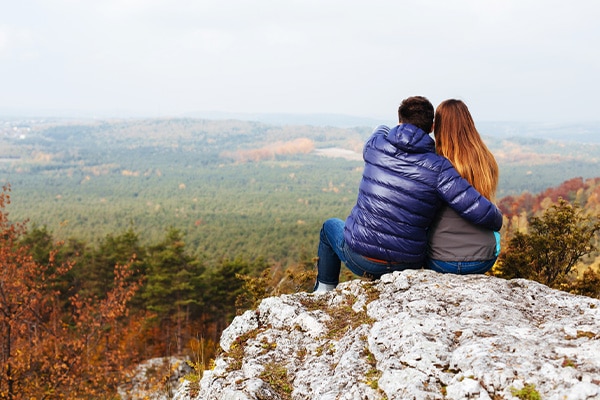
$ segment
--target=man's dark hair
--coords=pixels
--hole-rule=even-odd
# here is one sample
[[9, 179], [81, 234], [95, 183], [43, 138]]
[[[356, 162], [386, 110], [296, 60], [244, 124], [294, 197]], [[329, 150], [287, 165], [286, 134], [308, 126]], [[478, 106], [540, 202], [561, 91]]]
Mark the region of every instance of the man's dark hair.
[[432, 130], [434, 115], [434, 107], [427, 98], [420, 96], [413, 96], [403, 100], [398, 110], [399, 122], [402, 123], [406, 123], [414, 125], [429, 134]]

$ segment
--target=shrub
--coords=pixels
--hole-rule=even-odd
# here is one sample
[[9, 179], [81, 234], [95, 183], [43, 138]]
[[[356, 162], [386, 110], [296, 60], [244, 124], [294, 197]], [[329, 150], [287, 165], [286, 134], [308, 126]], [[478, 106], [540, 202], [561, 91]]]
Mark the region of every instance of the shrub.
[[596, 248], [592, 240], [600, 229], [600, 223], [597, 216], [590, 217], [577, 205], [572, 205], [560, 198], [559, 202], [546, 210], [541, 217], [533, 217], [529, 219], [529, 233], [516, 232], [509, 242], [508, 247], [499, 257], [499, 275], [507, 279], [522, 278], [534, 280], [554, 288], [558, 288], [565, 283], [569, 274], [580, 258], [593, 252]]

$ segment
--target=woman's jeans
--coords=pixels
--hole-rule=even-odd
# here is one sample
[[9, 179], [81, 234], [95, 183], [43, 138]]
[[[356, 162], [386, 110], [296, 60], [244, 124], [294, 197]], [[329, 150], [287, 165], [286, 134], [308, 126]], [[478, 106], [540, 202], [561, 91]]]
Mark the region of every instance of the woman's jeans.
[[496, 262], [501, 250], [501, 236], [499, 232], [494, 232], [496, 243], [494, 258], [488, 260], [468, 261], [445, 261], [430, 259], [427, 262], [427, 268], [442, 273], [465, 274], [483, 274], [490, 270]]
[[322, 227], [320, 234], [320, 241], [318, 251], [318, 272], [317, 281], [325, 284], [336, 285], [339, 283], [339, 279], [341, 267], [341, 262], [344, 262], [348, 269], [356, 275], [372, 279], [379, 279], [383, 274], [406, 269], [419, 269], [423, 264], [386, 262], [384, 261], [378, 262], [364, 257], [350, 249], [346, 244], [344, 237], [344, 228], [345, 222], [336, 218], [326, 220]]
[[490, 260], [478, 261], [459, 261], [453, 262], [429, 259], [427, 263], [427, 268], [441, 273], [466, 274], [484, 274], [492, 268], [497, 258], [497, 257]]

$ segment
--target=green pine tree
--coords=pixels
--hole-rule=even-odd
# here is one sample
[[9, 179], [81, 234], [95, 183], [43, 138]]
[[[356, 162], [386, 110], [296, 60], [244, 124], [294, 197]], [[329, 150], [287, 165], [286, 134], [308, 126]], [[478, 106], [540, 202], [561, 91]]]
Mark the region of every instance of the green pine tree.
[[203, 303], [204, 283], [202, 277], [205, 269], [201, 262], [190, 255], [186, 251], [182, 233], [178, 229], [170, 228], [167, 233], [164, 241], [149, 248], [146, 281], [142, 296], [146, 303], [147, 309], [155, 313], [159, 324], [164, 330], [167, 342], [176, 342], [177, 353], [181, 353], [183, 346], [192, 334], [186, 330], [191, 318], [201, 314]]

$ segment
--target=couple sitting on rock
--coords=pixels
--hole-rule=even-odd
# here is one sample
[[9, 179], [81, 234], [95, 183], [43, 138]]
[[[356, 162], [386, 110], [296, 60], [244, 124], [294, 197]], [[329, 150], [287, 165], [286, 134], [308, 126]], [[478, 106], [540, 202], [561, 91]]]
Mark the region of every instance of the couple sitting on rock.
[[[363, 152], [365, 164], [356, 204], [345, 221], [335, 218], [326, 220], [321, 230], [317, 264], [318, 274], [314, 292], [331, 291], [338, 285], [342, 261], [356, 275], [376, 279], [386, 273], [407, 269], [428, 268], [439, 272], [463, 274], [484, 273], [492, 267], [499, 253], [499, 231], [502, 225], [502, 214], [493, 202], [498, 180], [498, 166], [493, 156], [481, 139], [467, 106], [460, 100], [446, 100], [435, 109], [435, 123], [433, 105], [424, 97], [416, 96], [405, 99], [398, 109], [399, 125], [392, 128], [379, 126], [366, 143]], [[429, 136], [433, 129], [435, 140]]]

